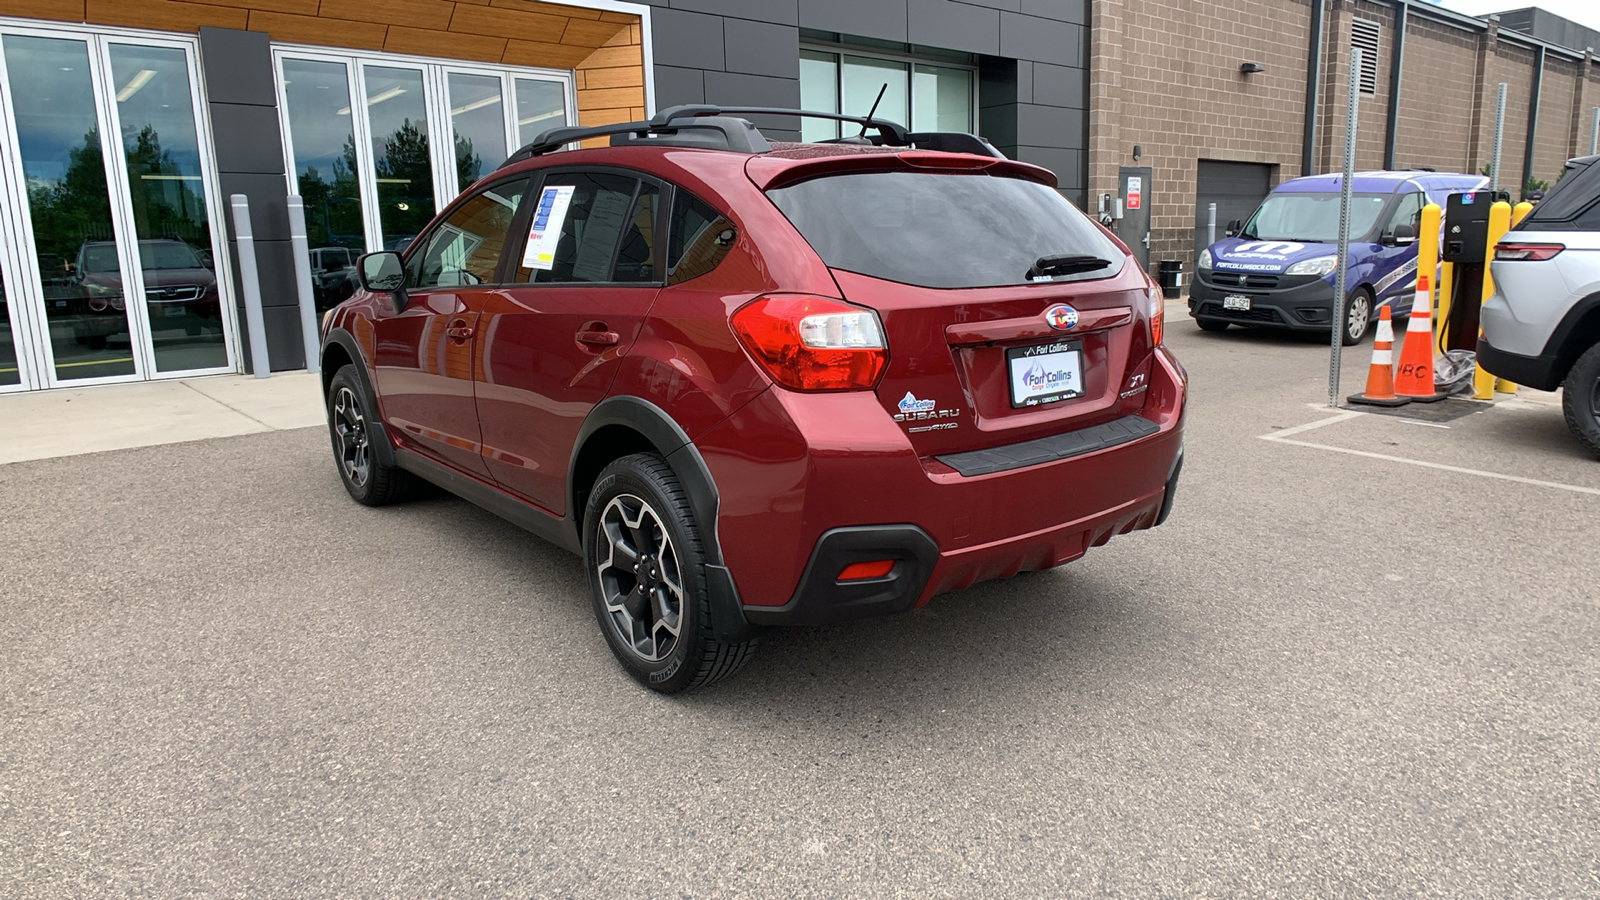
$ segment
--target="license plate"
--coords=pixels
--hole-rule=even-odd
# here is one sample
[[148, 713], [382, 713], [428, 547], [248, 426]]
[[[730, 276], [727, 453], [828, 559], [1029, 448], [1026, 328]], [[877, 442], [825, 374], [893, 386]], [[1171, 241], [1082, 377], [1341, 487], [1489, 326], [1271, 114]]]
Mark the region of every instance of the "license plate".
[[1010, 388], [1010, 400], [1013, 408], [1029, 407], [1078, 397], [1084, 395], [1081, 346], [1081, 342], [1059, 342], [1055, 343], [1007, 349], [1006, 356]]
[[1251, 298], [1243, 295], [1228, 295], [1223, 298], [1223, 308], [1227, 310], [1234, 310], [1247, 311], [1251, 309]]

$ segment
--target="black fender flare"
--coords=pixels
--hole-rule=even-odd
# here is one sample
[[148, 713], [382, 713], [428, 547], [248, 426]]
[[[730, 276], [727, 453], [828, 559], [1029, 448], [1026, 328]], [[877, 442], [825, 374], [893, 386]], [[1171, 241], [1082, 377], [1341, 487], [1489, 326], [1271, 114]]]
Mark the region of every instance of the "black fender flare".
[[1544, 350], [1544, 355], [1556, 361], [1555, 380], [1557, 385], [1564, 381], [1573, 364], [1587, 349], [1587, 345], [1582, 346], [1572, 345], [1572, 338], [1580, 323], [1592, 313], [1600, 309], [1600, 291], [1586, 296], [1572, 305], [1563, 316], [1552, 332]]
[[[334, 327], [323, 338], [318, 357], [325, 356], [329, 345], [338, 345], [351, 358], [356, 374], [357, 381], [363, 393], [367, 408], [373, 411], [371, 419], [367, 424], [372, 440], [373, 451], [378, 463], [385, 467], [393, 468], [397, 466], [393, 443], [384, 426], [375, 388], [367, 361], [354, 337], [345, 329]], [[327, 402], [327, 386], [334, 373], [323, 367], [325, 376], [322, 380], [325, 407]]]
[[706, 562], [704, 566], [714, 628], [718, 639], [730, 642], [747, 640], [752, 632], [744, 616], [731, 575], [723, 564], [717, 526], [720, 497], [714, 480], [702, 456], [687, 434], [665, 410], [647, 400], [633, 396], [619, 395], [606, 398], [593, 408], [583, 422], [573, 446], [567, 476], [568, 516], [582, 542], [581, 515], [576, 480], [579, 458], [590, 437], [604, 427], [615, 425], [625, 426], [643, 436], [663, 456], [685, 490], [704, 539]]

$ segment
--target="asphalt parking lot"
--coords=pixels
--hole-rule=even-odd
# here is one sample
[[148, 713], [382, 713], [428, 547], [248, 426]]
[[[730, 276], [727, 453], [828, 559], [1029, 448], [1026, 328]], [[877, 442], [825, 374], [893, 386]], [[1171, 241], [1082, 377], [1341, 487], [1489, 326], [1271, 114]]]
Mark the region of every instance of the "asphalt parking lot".
[[[317, 428], [0, 465], [0, 586], [0, 897], [304, 897], [1572, 897], [1600, 895], [1600, 646], [1595, 547], [1600, 545], [1600, 468], [1567, 433], [1554, 395], [1530, 394], [1442, 423], [1328, 410], [1326, 342], [1258, 331], [1202, 335], [1174, 304], [1167, 339], [1193, 376], [1185, 477], [1169, 524], [1111, 542], [1068, 567], [946, 595], [908, 617], [775, 633], [741, 676], [691, 697], [663, 698], [635, 686], [613, 662], [592, 619], [579, 561], [445, 494], [378, 511], [344, 496]], [[1371, 345], [1346, 350], [1344, 394], [1360, 390]]]

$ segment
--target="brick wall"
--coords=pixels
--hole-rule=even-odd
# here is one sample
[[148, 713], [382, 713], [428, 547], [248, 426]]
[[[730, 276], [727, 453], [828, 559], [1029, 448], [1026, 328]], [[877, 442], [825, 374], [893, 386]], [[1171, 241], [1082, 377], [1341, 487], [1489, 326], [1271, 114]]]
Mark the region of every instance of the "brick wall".
[[1343, 164], [1350, 55], [1352, 47], [1352, 21], [1357, 18], [1380, 24], [1380, 39], [1376, 62], [1376, 94], [1361, 94], [1359, 98], [1356, 156], [1357, 171], [1382, 169], [1387, 135], [1386, 117], [1389, 99], [1394, 35], [1394, 15], [1388, 7], [1361, 0], [1357, 2], [1335, 2], [1329, 4], [1324, 36], [1320, 122], [1314, 168], [1319, 172], [1340, 171]]
[[1397, 123], [1395, 164], [1399, 167], [1430, 167], [1440, 171], [1472, 171], [1476, 143], [1472, 127], [1478, 65], [1479, 38], [1471, 33], [1415, 15], [1408, 24], [1406, 54], [1401, 87], [1401, 113]]
[[[1149, 165], [1153, 183], [1146, 188], [1151, 212], [1150, 259], [1192, 259], [1198, 161], [1202, 159], [1264, 163], [1278, 166], [1279, 173], [1299, 174], [1310, 15], [1310, 0], [1229, 0], [1179, 3], [1174, 0], [1094, 0], [1091, 44], [1089, 197], [1116, 192], [1118, 166]], [[1238, 70], [1242, 62], [1255, 62], [1267, 67], [1264, 73], [1244, 75]], [[1135, 143], [1141, 146], [1142, 156], [1136, 164], [1130, 153]]]
[[1546, 181], [1553, 185], [1568, 159], [1576, 155], [1578, 129], [1573, 128], [1573, 110], [1579, 84], [1580, 64], [1547, 56], [1541, 90], [1540, 107], [1531, 175], [1534, 179]]

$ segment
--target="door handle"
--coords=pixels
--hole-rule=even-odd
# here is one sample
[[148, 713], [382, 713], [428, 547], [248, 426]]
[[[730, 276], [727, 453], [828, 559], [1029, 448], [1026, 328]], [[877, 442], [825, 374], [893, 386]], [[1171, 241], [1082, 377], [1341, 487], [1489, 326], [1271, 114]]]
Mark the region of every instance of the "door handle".
[[576, 339], [579, 343], [599, 347], [611, 346], [619, 343], [620, 337], [615, 331], [586, 330], [577, 332]]
[[456, 341], [463, 342], [471, 338], [474, 333], [474, 329], [470, 326], [462, 323], [460, 324], [453, 324], [445, 329], [445, 334], [447, 338]]

